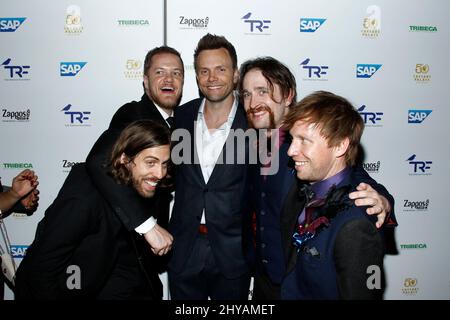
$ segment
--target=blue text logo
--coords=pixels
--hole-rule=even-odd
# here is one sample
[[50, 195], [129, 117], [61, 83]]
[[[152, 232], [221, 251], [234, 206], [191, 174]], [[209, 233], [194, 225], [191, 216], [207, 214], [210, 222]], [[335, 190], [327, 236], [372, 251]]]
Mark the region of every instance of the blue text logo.
[[366, 107], [365, 105], [362, 105], [358, 110], [359, 113], [363, 119], [365, 124], [370, 124], [368, 125], [374, 124], [372, 125], [378, 124], [379, 121], [381, 121], [381, 117], [383, 116], [383, 112], [372, 112], [364, 111]]
[[30, 65], [21, 65], [23, 66], [15, 65], [11, 65], [11, 58], [9, 58], [3, 62], [2, 65], [8, 72], [9, 79], [6, 80], [29, 80], [23, 78], [23, 74], [24, 75], [30, 74], [29, 73], [28, 69], [30, 69]]
[[379, 64], [357, 64], [356, 70], [356, 74], [357, 78], [371, 78], [374, 73], [383, 65]]
[[433, 110], [408, 110], [408, 123], [412, 123], [419, 124], [423, 122], [429, 115], [432, 111]]
[[12, 245], [10, 246], [12, 257], [15, 258], [24, 258], [26, 254], [26, 252], [29, 246], [23, 245]]
[[327, 74], [328, 66], [323, 66], [309, 65], [310, 59], [308, 58], [299, 64], [303, 67], [301, 68], [308, 70], [308, 77], [312, 80], [327, 80], [322, 77]]
[[25, 20], [27, 18], [23, 17], [17, 18], [0, 18], [0, 32], [15, 32]]
[[300, 32], [315, 32], [326, 20], [327, 19], [315, 18], [300, 18]]
[[88, 119], [89, 121], [89, 115], [92, 113], [89, 111], [69, 111], [72, 106], [70, 103], [61, 110], [65, 112], [63, 113], [70, 116], [70, 123], [72, 124], [76, 123], [77, 124], [84, 124]]
[[84, 67], [87, 62], [61, 62], [60, 65], [60, 76], [76, 76], [80, 70]]
[[252, 33], [257, 31], [260, 33], [261, 33], [265, 30], [263, 29], [269, 29], [269, 25], [271, 24], [271, 20], [263, 20], [253, 19], [249, 19], [251, 15], [251, 12], [249, 12], [240, 19], [244, 19], [244, 23], [246, 23], [250, 24], [250, 32], [252, 32]]
[[416, 174], [427, 174], [427, 172], [431, 169], [430, 165], [432, 164], [432, 161], [422, 161], [416, 160], [416, 156], [414, 153], [412, 156], [407, 159], [407, 160], [413, 167], [413, 172]]

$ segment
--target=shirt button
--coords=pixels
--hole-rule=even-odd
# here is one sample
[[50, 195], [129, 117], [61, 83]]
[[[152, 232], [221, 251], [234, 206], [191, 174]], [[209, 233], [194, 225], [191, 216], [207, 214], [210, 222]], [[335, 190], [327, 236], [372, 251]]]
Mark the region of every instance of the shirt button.
[[262, 192], [261, 195], [263, 198], [267, 195], [266, 194], [265, 192]]
[[264, 227], [262, 227], [264, 226], [260, 227], [260, 231], [264, 231]]
[[259, 213], [263, 216], [266, 214], [264, 210], [263, 210]]
[[262, 262], [265, 264], [269, 263], [268, 262], [268, 260], [264, 259], [262, 259]]
[[264, 244], [263, 242], [261, 245], [261, 248], [265, 248], [266, 246], [265, 242]]

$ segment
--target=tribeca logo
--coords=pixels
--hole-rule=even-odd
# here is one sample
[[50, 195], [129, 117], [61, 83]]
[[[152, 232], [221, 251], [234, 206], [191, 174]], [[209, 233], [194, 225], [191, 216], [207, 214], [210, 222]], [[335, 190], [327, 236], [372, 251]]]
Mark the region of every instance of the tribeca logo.
[[65, 125], [68, 126], [75, 126], [77, 125], [90, 126], [90, 124], [85, 124], [85, 121], [89, 120], [89, 115], [92, 113], [89, 111], [69, 111], [72, 106], [71, 104], [66, 105], [61, 111], [64, 111], [64, 115], [65, 114], [70, 116], [70, 125]]
[[29, 73], [30, 66], [28, 65], [21, 65], [23, 66], [15, 65], [10, 65], [11, 61], [11, 58], [7, 58], [2, 64], [7, 71], [8, 69], [8, 74], [9, 78], [4, 79], [7, 80], [29, 80], [29, 78], [24, 78], [24, 75], [28, 75]]
[[2, 121], [5, 122], [28, 122], [30, 117], [31, 112], [30, 109], [29, 109], [22, 111], [10, 111], [6, 109], [2, 109]]
[[132, 26], [148, 26], [150, 25], [149, 20], [145, 19], [137, 19], [125, 20], [119, 19], [121, 20], [117, 20], [119, 25], [119, 26], [123, 26], [127, 27]]
[[125, 66], [126, 70], [124, 71], [124, 75], [126, 79], [138, 80], [142, 80], [143, 76], [142, 66], [142, 62], [140, 60], [134, 59], [127, 59]]
[[415, 244], [401, 244], [400, 247], [402, 249], [426, 249], [427, 247], [425, 243], [417, 243]]
[[10, 246], [12, 257], [15, 258], [24, 258], [26, 254], [26, 252], [29, 246], [25, 245], [12, 245]]
[[21, 25], [26, 19], [26, 17], [18, 17], [16, 18], [0, 18], [0, 32], [15, 32]]
[[181, 26], [180, 29], [195, 29], [193, 28], [200, 29], [205, 29], [208, 27], [209, 21], [209, 17], [201, 18], [190, 18], [183, 16], [179, 16], [180, 20], [179, 25]]
[[326, 20], [327, 19], [319, 18], [300, 18], [300, 32], [315, 32]]
[[438, 31], [436, 26], [426, 26], [412, 25], [410, 26], [409, 27], [409, 31], [412, 32], [422, 32], [433, 33]]
[[371, 162], [363, 163], [363, 166], [366, 171], [370, 173], [378, 173], [381, 166], [381, 162], [379, 161], [375, 162]]
[[356, 77], [359, 78], [371, 78], [375, 72], [379, 70], [382, 65], [383, 64], [357, 64], [356, 69]]
[[364, 105], [362, 105], [358, 110], [359, 113], [363, 119], [365, 124], [368, 126], [382, 126], [378, 124], [381, 120], [381, 116], [382, 117], [384, 113], [382, 112], [368, 112], [363, 110], [367, 107]]
[[375, 5], [372, 5], [366, 8], [366, 15], [363, 20], [363, 24], [361, 32], [362, 36], [370, 39], [374, 39], [378, 37], [381, 32], [381, 8]]
[[402, 293], [406, 295], [416, 295], [419, 289], [417, 286], [418, 281], [417, 278], [405, 278], [403, 286]]
[[81, 69], [85, 66], [87, 62], [60, 62], [60, 76], [76, 76]]
[[418, 83], [428, 83], [431, 79], [431, 75], [429, 74], [429, 70], [430, 68], [428, 64], [416, 64], [415, 71], [415, 72], [413, 76], [415, 82]]
[[421, 161], [415, 160], [416, 158], [416, 154], [414, 154], [405, 161], [408, 161], [413, 167], [413, 172], [415, 173], [410, 173], [410, 175], [430, 175], [432, 174], [427, 171], [431, 169], [431, 167], [432, 161]]
[[403, 211], [427, 211], [430, 201], [429, 199], [422, 201], [413, 201], [406, 199], [404, 201], [404, 207]]
[[303, 67], [301, 68], [308, 70], [308, 79], [303, 79], [306, 80], [313, 80], [328, 81], [328, 79], [324, 77], [326, 75], [329, 68], [328, 66], [322, 66], [308, 65], [310, 61], [309, 57], [303, 61], [299, 64]]
[[416, 124], [420, 124], [421, 123], [431, 114], [432, 110], [408, 110], [408, 123]]
[[73, 35], [78, 35], [82, 33], [83, 29], [83, 27], [81, 21], [81, 10], [79, 6], [75, 5], [71, 5], [67, 7], [66, 12], [66, 18], [65, 22], [64, 31], [66, 34]]
[[260, 35], [261, 34], [265, 34], [267, 35], [269, 33], [263, 33], [264, 29], [269, 29], [269, 25], [271, 24], [271, 20], [265, 20], [249, 19], [252, 14], [253, 13], [249, 12], [241, 18], [246, 23], [250, 24], [250, 32], [254, 34], [258, 31]]
[[3, 163], [4, 170], [5, 169], [32, 169], [33, 167], [34, 166], [30, 163]]

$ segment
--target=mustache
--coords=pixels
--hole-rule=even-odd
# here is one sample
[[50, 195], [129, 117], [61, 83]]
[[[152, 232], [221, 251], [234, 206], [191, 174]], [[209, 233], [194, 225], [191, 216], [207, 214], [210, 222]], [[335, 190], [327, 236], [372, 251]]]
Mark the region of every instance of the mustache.
[[249, 127], [254, 128], [252, 121], [251, 115], [260, 112], [265, 111], [269, 113], [270, 125], [268, 129], [275, 129], [275, 123], [274, 114], [270, 107], [264, 104], [260, 104], [262, 105], [259, 105], [254, 108], [249, 108], [246, 112], [247, 119], [249, 124]]
[[254, 108], [250, 108], [246, 111], [247, 115], [248, 115], [256, 113], [263, 111], [266, 111], [272, 114], [272, 110], [266, 105], [259, 105]]

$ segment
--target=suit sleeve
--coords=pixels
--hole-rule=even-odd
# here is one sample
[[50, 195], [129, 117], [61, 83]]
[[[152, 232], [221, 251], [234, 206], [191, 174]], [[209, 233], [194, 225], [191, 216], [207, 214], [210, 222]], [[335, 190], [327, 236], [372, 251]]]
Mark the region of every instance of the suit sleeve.
[[66, 282], [69, 276], [67, 268], [70, 264], [73, 253], [92, 228], [96, 228], [97, 220], [94, 208], [89, 209], [88, 201], [75, 198], [56, 202], [47, 209], [45, 217], [38, 225], [34, 242], [29, 248], [25, 257], [22, 261], [18, 269], [16, 276], [16, 299], [31, 299], [48, 300], [63, 299], [67, 297], [68, 291]]
[[120, 129], [111, 127], [103, 133], [92, 148], [86, 160], [87, 170], [94, 184], [102, 195], [112, 207], [114, 211], [121, 221], [129, 231], [133, 230], [149, 218], [150, 214], [146, 202], [134, 189], [124, 185], [117, 184], [112, 177], [108, 175], [107, 163], [114, 144], [120, 134]]
[[393, 197], [384, 186], [373, 179], [360, 164], [354, 168], [354, 174], [357, 180], [368, 184], [372, 186], [378, 193], [386, 198], [389, 202], [391, 206], [391, 211], [386, 219], [385, 224], [384, 222], [383, 227], [394, 227], [398, 225], [396, 220], [394, 211], [395, 201]]
[[[350, 221], [343, 225], [338, 234], [335, 242], [334, 255], [340, 298], [346, 300], [367, 300], [380, 299], [382, 294], [381, 288], [382, 284], [383, 252], [382, 242], [380, 236], [375, 227], [369, 220], [363, 218]], [[379, 274], [373, 273], [372, 269], [368, 269], [369, 265], [379, 267]], [[372, 275], [374, 275], [374, 279], [370, 278]]]

